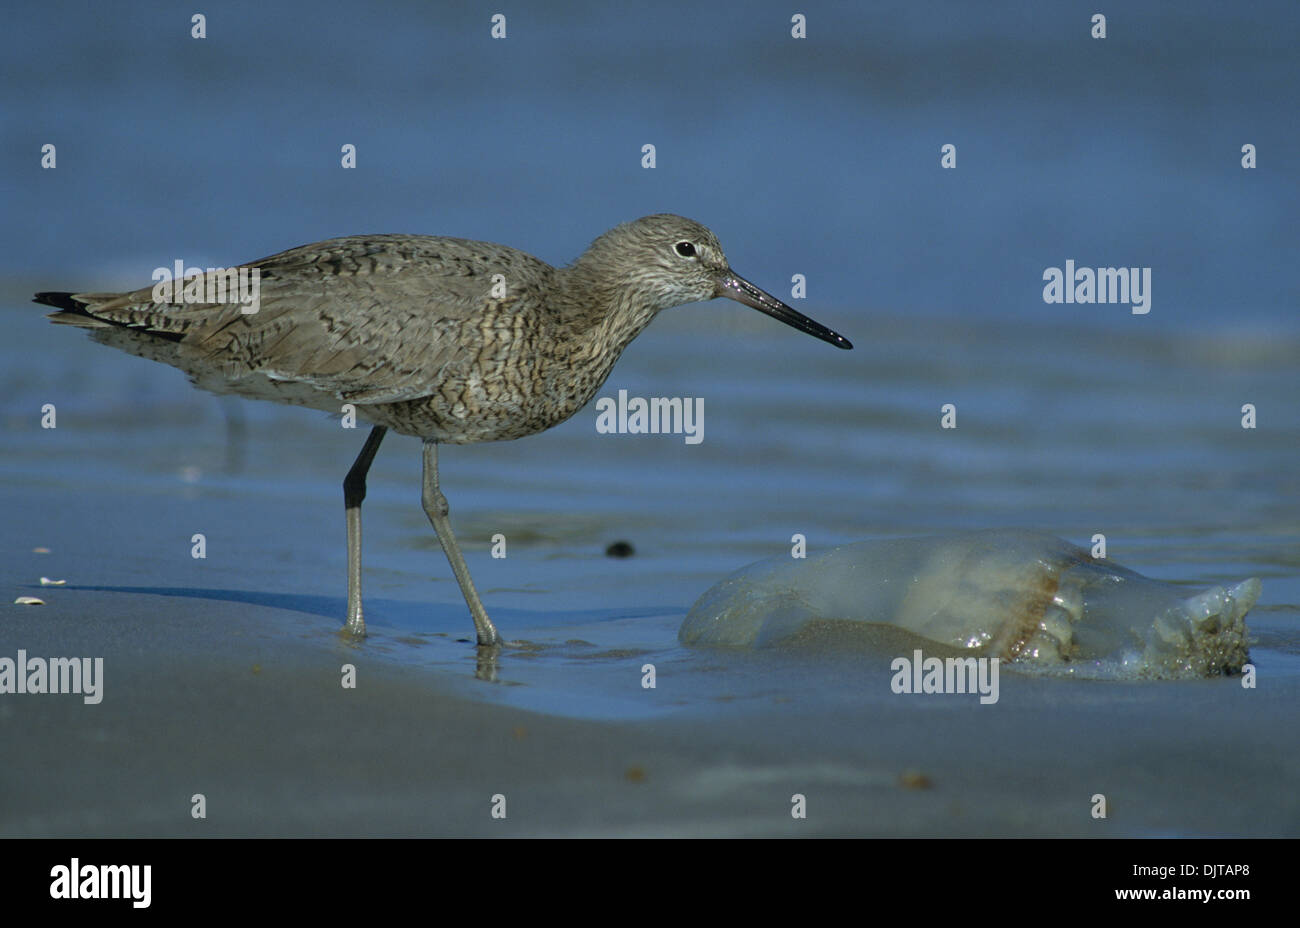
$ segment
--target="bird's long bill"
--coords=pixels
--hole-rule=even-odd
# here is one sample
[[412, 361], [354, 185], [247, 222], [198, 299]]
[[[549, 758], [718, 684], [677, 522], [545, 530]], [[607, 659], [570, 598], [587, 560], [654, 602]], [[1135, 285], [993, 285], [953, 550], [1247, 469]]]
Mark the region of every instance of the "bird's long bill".
[[730, 298], [765, 313], [797, 329], [843, 349], [849, 349], [853, 347], [849, 340], [792, 308], [754, 285], [733, 271], [728, 270], [718, 283], [715, 296]]

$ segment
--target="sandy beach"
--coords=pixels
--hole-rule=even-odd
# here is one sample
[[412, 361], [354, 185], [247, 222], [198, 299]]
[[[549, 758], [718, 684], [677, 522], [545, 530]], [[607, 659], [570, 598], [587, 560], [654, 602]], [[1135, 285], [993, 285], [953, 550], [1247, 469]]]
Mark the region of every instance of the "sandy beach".
[[[243, 501], [203, 492], [137, 488], [119, 502], [34, 482], [20, 490], [7, 482], [0, 504], [22, 516], [7, 529], [4, 583], [11, 594], [41, 596], [46, 606], [5, 606], [4, 654], [103, 657], [102, 702], [89, 706], [77, 695], [7, 695], [0, 702], [5, 748], [0, 829], [6, 836], [521, 836], [1289, 835], [1300, 825], [1300, 805], [1291, 789], [1297, 744], [1289, 735], [1300, 684], [1290, 622], [1265, 609], [1256, 620], [1265, 683], [1244, 691], [1238, 678], [1169, 683], [1100, 683], [1002, 674], [998, 704], [982, 707], [976, 696], [903, 696], [890, 692], [889, 658], [911, 647], [886, 632], [848, 653], [808, 644], [794, 651], [754, 652], [681, 648], [674, 637], [686, 605], [657, 610], [644, 579], [619, 601], [609, 578], [654, 568], [594, 557], [563, 576], [598, 582], [619, 606], [597, 611], [557, 586], [528, 594], [537, 606], [496, 610], [497, 621], [530, 646], [504, 651], [490, 680], [479, 679], [468, 619], [446, 572], [438, 582], [377, 564], [371, 637], [358, 647], [337, 634], [344, 602], [340, 581], [324, 596], [302, 581], [311, 572], [269, 526], [288, 525], [338, 541], [342, 514], [264, 498]], [[208, 525], [228, 513], [231, 537], [247, 535], [225, 567], [141, 556], [164, 526], [178, 527], [170, 544], [185, 547], [176, 495], [189, 496], [189, 518]], [[109, 526], [112, 543], [81, 563], [76, 548]], [[1105, 821], [1089, 815], [1097, 792], [1109, 799]], [[195, 794], [206, 797], [206, 819], [190, 817]], [[806, 797], [806, 819], [790, 815], [795, 794]], [[43, 574], [69, 579], [65, 587], [39, 587]], [[646, 664], [655, 666], [656, 688], [641, 687]], [[355, 666], [355, 689], [341, 686], [345, 665]], [[505, 796], [505, 818], [493, 818], [494, 796]], [[428, 545], [414, 553], [440, 567]]]

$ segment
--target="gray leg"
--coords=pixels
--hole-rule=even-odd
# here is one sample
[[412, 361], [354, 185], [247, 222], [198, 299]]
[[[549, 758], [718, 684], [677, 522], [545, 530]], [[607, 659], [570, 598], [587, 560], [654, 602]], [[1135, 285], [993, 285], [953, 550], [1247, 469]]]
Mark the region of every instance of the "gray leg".
[[343, 484], [347, 530], [348, 578], [348, 606], [345, 630], [359, 637], [366, 635], [362, 611], [361, 590], [361, 504], [366, 494], [366, 476], [381, 442], [387, 431], [386, 427], [374, 426], [364, 445], [345, 478]]
[[479, 646], [498, 646], [501, 642], [500, 636], [484, 610], [460, 550], [452, 532], [448, 516], [449, 508], [446, 500], [439, 488], [437, 466], [437, 443], [426, 439], [423, 444], [423, 473], [422, 502], [424, 510], [434, 528], [471, 612], [477, 630], [477, 642]]

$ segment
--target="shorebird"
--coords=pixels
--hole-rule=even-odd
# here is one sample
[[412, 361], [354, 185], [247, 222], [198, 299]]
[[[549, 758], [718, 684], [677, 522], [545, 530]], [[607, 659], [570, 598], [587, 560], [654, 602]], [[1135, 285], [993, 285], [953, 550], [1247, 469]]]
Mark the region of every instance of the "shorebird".
[[[847, 339], [795, 310], [732, 271], [715, 235], [701, 223], [662, 213], [625, 223], [603, 234], [571, 265], [558, 269], [512, 247], [455, 238], [397, 234], [349, 236], [306, 245], [231, 269], [230, 290], [213, 291], [209, 275], [123, 293], [38, 292], [34, 301], [57, 308], [51, 321], [88, 328], [96, 341], [180, 368], [203, 390], [299, 405], [339, 414], [346, 403], [373, 428], [343, 482], [347, 534], [348, 582], [346, 632], [365, 636], [361, 594], [361, 505], [366, 493], [366, 475], [388, 429], [423, 439], [422, 501], [473, 618], [479, 647], [495, 647], [502, 641], [480, 600], [450, 525], [448, 504], [438, 484], [437, 445], [515, 439], [551, 428], [582, 408], [602, 385], [622, 351], [662, 309], [727, 296], [844, 350], [853, 347]], [[237, 281], [256, 281], [257, 300], [235, 295]]]

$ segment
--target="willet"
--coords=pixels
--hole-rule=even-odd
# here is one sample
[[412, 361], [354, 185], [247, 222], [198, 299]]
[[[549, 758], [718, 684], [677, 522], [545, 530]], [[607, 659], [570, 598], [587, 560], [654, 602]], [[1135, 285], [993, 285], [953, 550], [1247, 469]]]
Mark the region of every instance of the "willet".
[[588, 402], [606, 379], [622, 351], [662, 309], [727, 296], [840, 348], [851, 349], [850, 342], [733, 273], [713, 232], [693, 220], [662, 213], [618, 226], [602, 235], [570, 266], [558, 269], [514, 248], [464, 239], [396, 234], [350, 236], [298, 247], [239, 267], [256, 276], [260, 293], [254, 313], [233, 294], [209, 292], [193, 277], [170, 293], [151, 286], [129, 293], [39, 292], [34, 301], [58, 308], [51, 321], [85, 327], [99, 342], [182, 369], [199, 388], [340, 413], [345, 403], [373, 427], [343, 482], [347, 532], [348, 592], [346, 631], [365, 635], [361, 596], [361, 508], [368, 470], [388, 429], [423, 439], [422, 501], [473, 617], [479, 646], [496, 646], [502, 640], [483, 607], [449, 523], [447, 502], [438, 484], [437, 446], [521, 438], [562, 423]]

